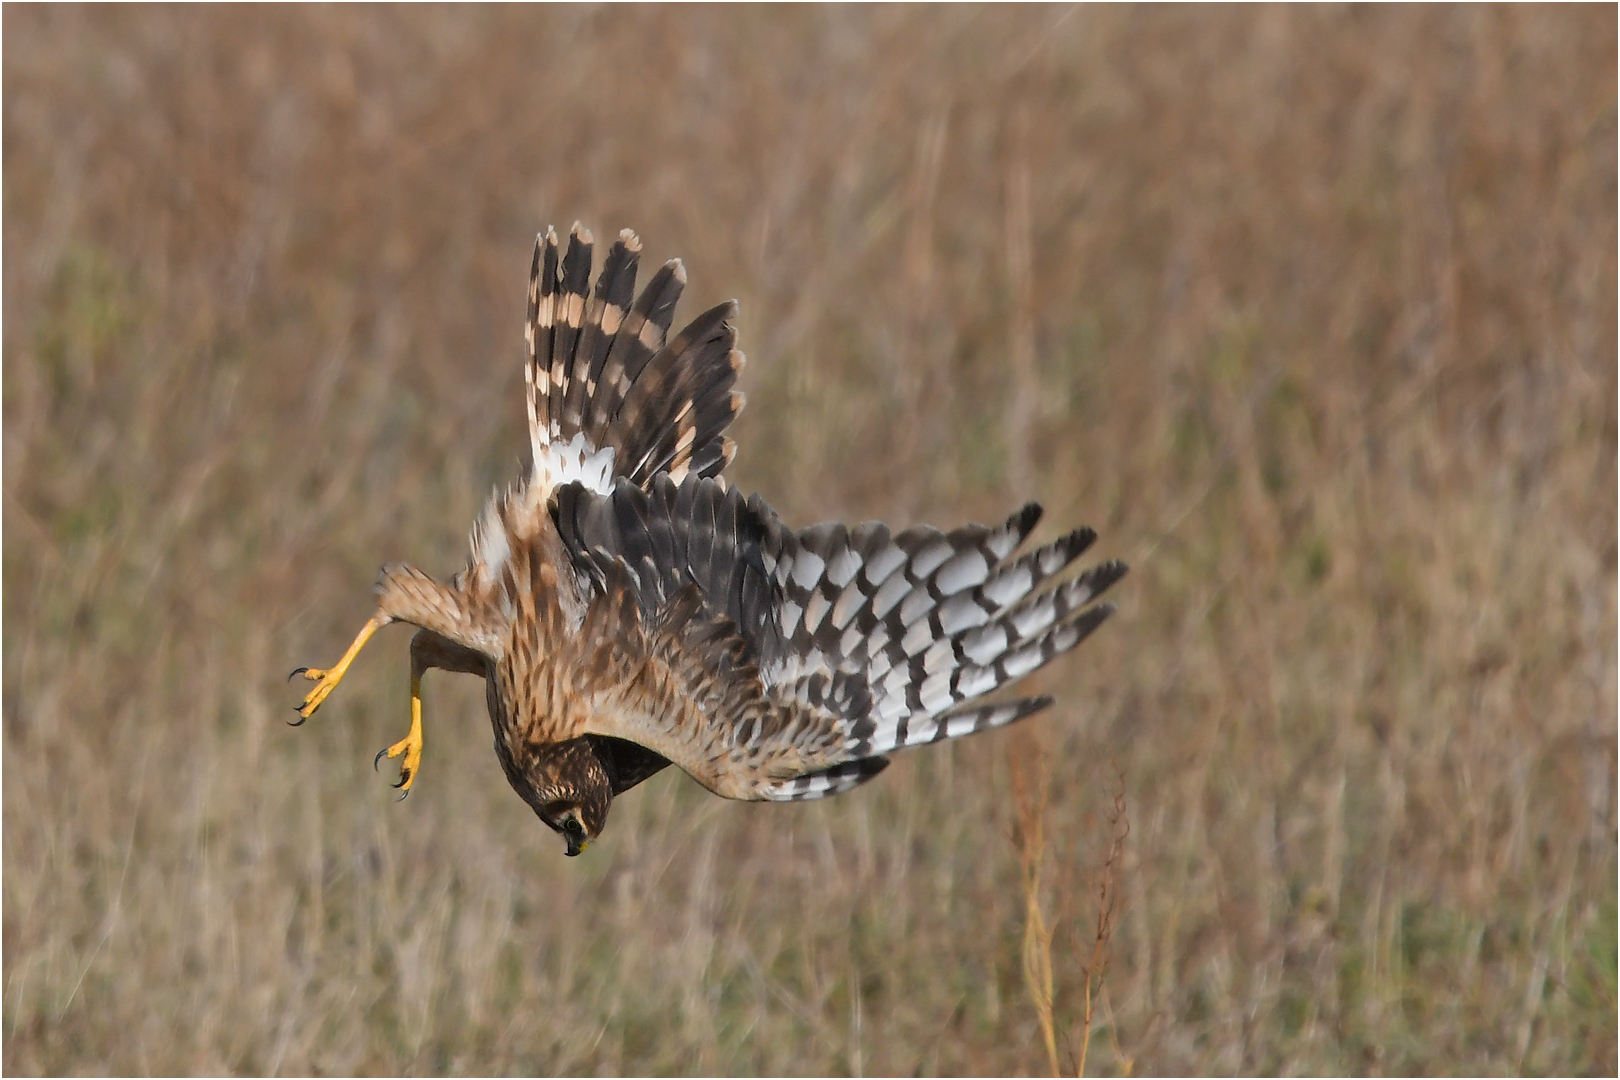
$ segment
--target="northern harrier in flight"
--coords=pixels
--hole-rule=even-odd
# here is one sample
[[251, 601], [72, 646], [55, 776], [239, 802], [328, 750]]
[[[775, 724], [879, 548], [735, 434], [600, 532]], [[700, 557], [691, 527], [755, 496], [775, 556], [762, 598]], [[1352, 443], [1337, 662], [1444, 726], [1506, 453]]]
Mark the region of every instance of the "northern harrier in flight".
[[411, 725], [406, 737], [383, 752], [402, 759], [399, 786], [407, 791], [419, 776], [423, 747], [420, 678], [430, 667], [483, 675], [498, 756], [512, 786], [575, 855], [601, 833], [613, 798], [672, 762], [717, 795], [744, 800], [810, 800], [848, 791], [884, 769], [889, 752], [1008, 724], [1050, 705], [1049, 697], [993, 702], [980, 700], [1077, 645], [1113, 611], [1090, 602], [1127, 572], [1120, 561], [1103, 562], [1065, 580], [1053, 581], [1096, 537], [1083, 528], [1015, 558], [1042, 512], [1031, 502], [1000, 526], [915, 527], [893, 534], [880, 522], [790, 529], [758, 495], [745, 499], [718, 476], [735, 451], [723, 432], [741, 408], [732, 302], [714, 307], [666, 341], [685, 275], [678, 260], [666, 264], [633, 300], [640, 244], [630, 231], [619, 234], [591, 291], [592, 238], [576, 224], [564, 253], [551, 229], [536, 242], [528, 300], [526, 380], [533, 469], [504, 493], [493, 494], [472, 529], [469, 565], [443, 584], [407, 564], [384, 565], [377, 584], [378, 608], [334, 667], [294, 671], [315, 683], [297, 711], [306, 719], [324, 702], [375, 630], [399, 620], [421, 628], [411, 642]]

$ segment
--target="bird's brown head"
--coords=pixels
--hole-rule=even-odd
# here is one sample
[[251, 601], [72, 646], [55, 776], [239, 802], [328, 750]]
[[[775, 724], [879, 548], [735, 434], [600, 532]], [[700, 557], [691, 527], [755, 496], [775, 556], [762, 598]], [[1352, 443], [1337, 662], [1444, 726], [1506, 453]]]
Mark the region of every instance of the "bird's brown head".
[[565, 838], [567, 856], [577, 856], [599, 835], [606, 819], [611, 797], [605, 790], [596, 798], [597, 793], [591, 792], [582, 800], [566, 799], [553, 801], [536, 809], [541, 820]]
[[589, 742], [582, 738], [542, 748], [534, 754], [527, 770], [533, 796], [528, 800], [542, 821], [565, 838], [567, 856], [576, 856], [601, 834], [611, 806], [612, 788], [608, 773]]

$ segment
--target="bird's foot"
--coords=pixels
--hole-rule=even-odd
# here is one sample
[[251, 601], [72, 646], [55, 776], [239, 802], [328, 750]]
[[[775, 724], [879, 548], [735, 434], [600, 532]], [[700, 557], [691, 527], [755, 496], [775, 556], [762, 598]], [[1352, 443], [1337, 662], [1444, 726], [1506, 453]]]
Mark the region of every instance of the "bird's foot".
[[374, 760], [374, 769], [385, 756], [391, 759], [403, 756], [400, 773], [400, 779], [393, 786], [403, 791], [400, 798], [406, 798], [419, 770], [423, 747], [423, 741], [419, 726], [413, 725], [411, 732], [403, 739], [387, 748], [378, 752]]
[[344, 655], [336, 665], [330, 669], [298, 668], [289, 675], [289, 679], [301, 675], [306, 679], [316, 683], [296, 709], [301, 719], [288, 722], [294, 726], [300, 725], [314, 713], [341, 681], [360, 650], [376, 630], [386, 623], [381, 617], [373, 617], [361, 630]]
[[374, 759], [374, 769], [385, 756], [391, 759], [403, 756], [399, 781], [394, 786], [402, 791], [401, 800], [406, 797], [418, 773], [424, 744], [422, 730], [420, 688], [420, 674], [414, 672], [412, 682], [412, 716], [410, 729], [406, 737], [378, 753]]
[[290, 722], [296, 727], [313, 714], [342, 679], [344, 673], [340, 668], [326, 669], [298, 668], [288, 678], [300, 676], [317, 683], [305, 697], [300, 705], [295, 707], [300, 716], [299, 720]]

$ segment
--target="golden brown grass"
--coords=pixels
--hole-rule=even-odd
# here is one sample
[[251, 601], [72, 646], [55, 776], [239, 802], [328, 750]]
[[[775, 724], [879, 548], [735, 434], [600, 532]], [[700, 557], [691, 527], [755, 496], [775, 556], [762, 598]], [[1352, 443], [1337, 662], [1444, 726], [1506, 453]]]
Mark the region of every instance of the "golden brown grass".
[[[1613, 1073], [1616, 1067], [1616, 16], [1613, 8], [409, 8], [7, 8], [4, 14], [3, 1066], [8, 1072], [1005, 1073], [1052, 1068], [1025, 979], [1026, 898], [1008, 750], [1045, 747], [1040, 897], [1058, 1066], [1095, 1072]], [[1060, 700], [1035, 726], [902, 757], [877, 784], [819, 806], [730, 805], [664, 774], [620, 802], [604, 842], [572, 861], [503, 783], [473, 680], [431, 677], [425, 770], [403, 806], [368, 765], [406, 724], [405, 632], [382, 635], [315, 723], [291, 731], [289, 668], [330, 660], [366, 616], [375, 566], [393, 557], [452, 572], [479, 500], [520, 467], [522, 290], [533, 232], [580, 218], [603, 234], [633, 224], [654, 261], [681, 254], [692, 272], [687, 312], [736, 295], [749, 366], [734, 478], [791, 519], [996, 520], [1030, 496], [1049, 508], [1043, 535], [1086, 521], [1132, 566], [1114, 621], [1030, 687]], [[1093, 955], [1099, 867], [1118, 888], [1100, 992]], [[1114, 798], [1124, 786], [1131, 833], [1112, 861]]]

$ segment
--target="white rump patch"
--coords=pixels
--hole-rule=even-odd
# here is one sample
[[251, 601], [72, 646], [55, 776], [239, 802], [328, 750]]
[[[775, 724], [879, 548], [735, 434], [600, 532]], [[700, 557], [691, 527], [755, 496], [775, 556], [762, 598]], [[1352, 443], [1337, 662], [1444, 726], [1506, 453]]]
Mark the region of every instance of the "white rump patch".
[[610, 493], [616, 452], [612, 446], [595, 450], [581, 433], [577, 433], [565, 442], [536, 442], [533, 447], [534, 455], [533, 484], [546, 495], [562, 484], [576, 481], [598, 494]]

